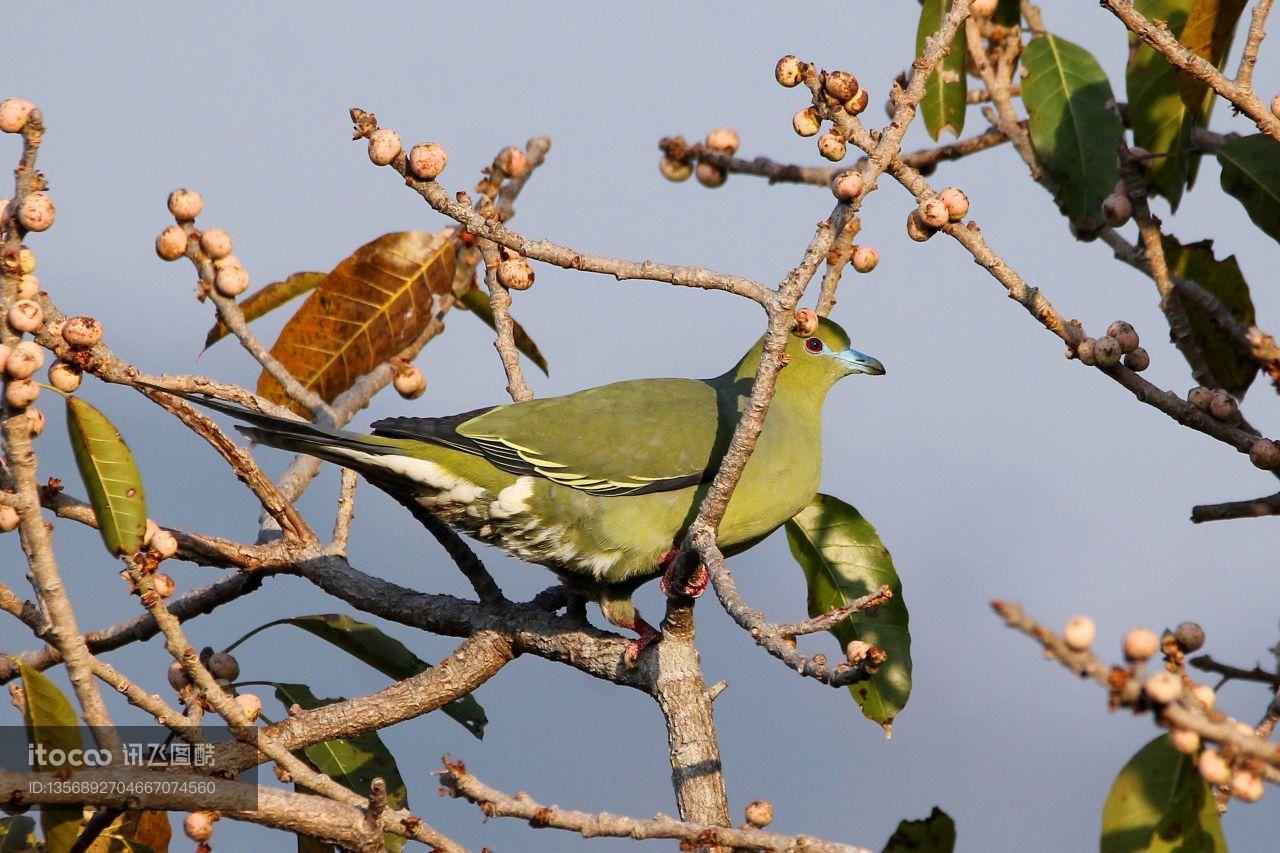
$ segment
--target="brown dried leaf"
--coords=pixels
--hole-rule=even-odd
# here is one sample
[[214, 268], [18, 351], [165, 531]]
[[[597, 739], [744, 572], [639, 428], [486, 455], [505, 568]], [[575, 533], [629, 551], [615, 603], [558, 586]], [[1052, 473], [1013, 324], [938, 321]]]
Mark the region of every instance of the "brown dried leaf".
[[[283, 281], [273, 282], [264, 286], [240, 302], [240, 307], [247, 323], [257, 319], [297, 297], [312, 290], [325, 279], [326, 274], [318, 272], [297, 272]], [[204, 346], [205, 350], [230, 333], [229, 328], [219, 319], [207, 334]]]
[[[342, 261], [310, 295], [285, 326], [271, 352], [299, 381], [329, 403], [352, 386], [356, 379], [392, 357], [418, 337], [431, 320], [436, 299], [451, 292], [455, 262], [455, 245], [446, 233], [394, 232], [373, 240]], [[257, 384], [257, 394], [306, 415], [305, 410], [288, 398], [281, 386], [264, 371]]]

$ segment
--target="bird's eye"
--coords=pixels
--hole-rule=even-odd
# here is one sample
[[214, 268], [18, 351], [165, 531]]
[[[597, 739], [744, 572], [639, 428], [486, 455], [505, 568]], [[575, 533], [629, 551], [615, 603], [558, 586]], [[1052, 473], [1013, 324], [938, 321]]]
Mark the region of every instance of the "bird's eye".
[[806, 349], [811, 353], [819, 353], [822, 351], [824, 346], [822, 341], [816, 337], [810, 337], [805, 342]]

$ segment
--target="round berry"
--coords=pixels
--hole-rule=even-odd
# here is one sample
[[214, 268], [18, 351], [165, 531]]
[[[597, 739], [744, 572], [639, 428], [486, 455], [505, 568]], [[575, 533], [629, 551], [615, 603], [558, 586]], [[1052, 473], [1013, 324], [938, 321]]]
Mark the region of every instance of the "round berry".
[[833, 131], [829, 131], [820, 136], [818, 142], [818, 149], [821, 156], [832, 161], [839, 161], [844, 158], [846, 151], [846, 144], [844, 138], [839, 134]]
[[1153, 674], [1145, 680], [1143, 687], [1144, 691], [1151, 700], [1159, 704], [1167, 704], [1176, 700], [1182, 691], [1182, 683], [1178, 676], [1168, 671], [1161, 671]]
[[227, 256], [216, 265], [215, 280], [215, 287], [218, 293], [224, 297], [233, 298], [243, 293], [248, 289], [250, 281], [247, 271], [235, 260], [234, 256]]
[[20, 248], [18, 255], [20, 269], [22, 274], [31, 274], [37, 267], [37, 259], [35, 254], [28, 248], [24, 246]]
[[176, 591], [176, 584], [172, 577], [163, 572], [156, 572], [151, 575], [151, 580], [153, 589], [158, 596], [163, 599], [170, 597]]
[[369, 138], [368, 151], [369, 158], [375, 165], [382, 166], [389, 165], [402, 150], [401, 141], [398, 133], [390, 129], [380, 128], [372, 133]]
[[1192, 653], [1201, 649], [1205, 642], [1205, 632], [1199, 624], [1189, 621], [1184, 621], [1177, 625], [1173, 633], [1179, 649], [1185, 653]]
[[1064, 626], [1063, 637], [1065, 644], [1073, 651], [1080, 652], [1089, 649], [1096, 637], [1096, 626], [1093, 620], [1087, 616], [1079, 615], [1068, 620]]
[[1280, 444], [1272, 440], [1263, 438], [1254, 442], [1249, 451], [1250, 461], [1257, 467], [1264, 470], [1274, 470], [1280, 467]]
[[716, 152], [731, 156], [737, 152], [740, 146], [740, 137], [736, 130], [726, 127], [714, 130], [708, 134], [705, 140], [706, 147]]
[[1206, 749], [1201, 753], [1198, 763], [1199, 772], [1206, 781], [1213, 785], [1224, 785], [1231, 779], [1232, 774], [1229, 766], [1218, 751], [1211, 749]]
[[843, 103], [855, 97], [859, 89], [858, 80], [850, 73], [843, 70], [836, 70], [825, 75], [823, 82], [823, 88], [826, 94], [839, 103]]
[[721, 168], [708, 162], [703, 161], [698, 163], [695, 172], [696, 179], [701, 184], [709, 188], [716, 188], [722, 186], [727, 180], [727, 171]]
[[935, 229], [925, 224], [921, 218], [919, 208], [911, 210], [907, 220], [907, 232], [909, 237], [914, 241], [919, 242], [923, 242], [927, 240], [935, 233]]
[[1260, 800], [1264, 792], [1264, 786], [1260, 777], [1255, 773], [1242, 769], [1233, 774], [1231, 782], [1233, 795], [1242, 801], [1252, 803]]
[[505, 287], [511, 290], [523, 291], [532, 286], [536, 274], [529, 262], [523, 256], [517, 256], [501, 261], [498, 267], [497, 274], [499, 282]]
[[5, 533], [13, 531], [19, 526], [21, 519], [16, 509], [6, 505], [0, 505], [0, 533]]
[[40, 295], [40, 283], [38, 277], [28, 274], [20, 277], [16, 289], [16, 295], [19, 300], [33, 300]]
[[844, 104], [846, 110], [853, 115], [858, 115], [865, 111], [869, 103], [869, 95], [865, 89], [859, 89], [855, 95]]
[[1228, 420], [1236, 416], [1238, 409], [1238, 405], [1235, 399], [1226, 390], [1218, 390], [1213, 392], [1209, 406], [1209, 412], [1212, 417], [1221, 420]]
[[218, 679], [224, 679], [230, 682], [236, 681], [240, 673], [240, 667], [236, 658], [227, 652], [219, 652], [211, 656], [208, 663], [209, 671]]
[[1107, 224], [1113, 228], [1122, 226], [1129, 221], [1133, 214], [1132, 202], [1127, 195], [1113, 194], [1106, 197], [1102, 203], [1102, 211]]
[[[201, 248], [208, 257], [213, 260], [220, 260], [230, 255], [233, 249], [232, 237], [223, 229], [211, 228], [204, 231], [200, 239]], [[185, 233], [184, 235], [184, 250], [185, 248]]]
[[31, 232], [42, 232], [51, 227], [56, 217], [56, 212], [51, 197], [45, 192], [35, 192], [26, 196], [22, 201], [17, 210], [17, 217], [22, 226]]
[[1202, 411], [1208, 411], [1213, 397], [1213, 391], [1202, 386], [1198, 386], [1189, 390], [1187, 396], [1187, 400], [1190, 405]]
[[94, 346], [101, 340], [103, 333], [102, 324], [97, 320], [88, 316], [76, 316], [67, 319], [63, 324], [61, 334], [66, 343], [73, 347], [82, 348], [88, 348]]
[[821, 123], [815, 110], [811, 107], [799, 111], [794, 115], [792, 120], [793, 128], [797, 134], [803, 137], [810, 137], [816, 135], [821, 128]]
[[1136, 628], [1128, 632], [1124, 637], [1123, 646], [1125, 657], [1131, 661], [1140, 661], [1145, 660], [1155, 654], [1159, 648], [1159, 639], [1153, 631], [1145, 628]]
[[11, 349], [8, 345], [0, 344], [0, 372], [4, 372], [7, 367], [7, 361], [11, 353]]
[[1094, 349], [1094, 356], [1097, 366], [1105, 368], [1113, 366], [1119, 363], [1122, 354], [1120, 344], [1113, 338], [1109, 336], [1104, 336], [1096, 339]]
[[6, 374], [15, 379], [27, 379], [36, 373], [44, 364], [44, 352], [34, 341], [23, 341], [14, 346], [6, 362]]
[[875, 269], [878, 264], [879, 258], [877, 250], [868, 246], [856, 246], [852, 256], [852, 265], [855, 270], [860, 273], [868, 273]]
[[1213, 710], [1216, 704], [1216, 693], [1212, 687], [1202, 684], [1197, 684], [1192, 686], [1191, 691], [1192, 695], [1204, 706], [1206, 710]]
[[793, 332], [796, 336], [807, 338], [815, 334], [819, 328], [820, 322], [816, 312], [808, 308], [800, 308], [795, 310], [794, 315], [795, 322], [793, 328]]
[[172, 261], [177, 260], [184, 256], [187, 246], [188, 238], [186, 233], [181, 226], [171, 225], [163, 230], [156, 238], [155, 247], [157, 255], [165, 261]]
[[12, 304], [7, 316], [8, 325], [14, 330], [20, 333], [33, 333], [39, 330], [43, 324], [43, 310], [39, 303], [30, 299], [21, 299]]
[[235, 701], [244, 715], [251, 721], [257, 719], [261, 712], [262, 708], [262, 702], [260, 698], [253, 694], [240, 694], [235, 697]]
[[1092, 366], [1096, 365], [1096, 340], [1087, 337], [1077, 345], [1076, 352], [1077, 358], [1084, 364], [1088, 366]]
[[515, 147], [506, 147], [499, 152], [494, 161], [494, 167], [510, 178], [522, 178], [530, 172], [530, 166], [527, 156], [523, 150]]
[[747, 804], [745, 811], [745, 820], [748, 825], [755, 828], [765, 828], [773, 822], [773, 808], [770, 802], [763, 800], [758, 800]]
[[213, 831], [213, 822], [216, 818], [213, 813], [200, 811], [189, 813], [184, 820], [183, 829], [188, 838], [199, 843], [207, 842], [211, 838]]
[[675, 182], [682, 182], [688, 179], [693, 173], [693, 168], [692, 164], [665, 156], [660, 158], [660, 170], [663, 176], [669, 180]]
[[191, 684], [191, 683], [181, 665], [178, 661], [172, 661], [168, 667], [167, 676], [168, 682], [174, 690], [181, 690]]
[[832, 186], [833, 193], [838, 200], [845, 203], [853, 202], [862, 192], [864, 188], [864, 180], [860, 172], [852, 169], [838, 174], [834, 180]]
[[447, 164], [447, 153], [444, 147], [434, 142], [428, 142], [414, 146], [409, 155], [409, 167], [411, 172], [415, 177], [425, 180], [433, 180], [443, 172]]
[[410, 364], [398, 369], [394, 378], [393, 383], [395, 390], [402, 398], [410, 400], [416, 399], [422, 396], [426, 388], [426, 380], [420, 369], [415, 365]]
[[31, 379], [10, 379], [5, 386], [5, 400], [14, 408], [22, 409], [30, 405], [39, 397], [40, 387], [38, 383]]
[[180, 188], [171, 192], [168, 198], [168, 208], [177, 221], [192, 221], [201, 213], [203, 205], [202, 197], [197, 191], [185, 188]]
[[172, 557], [178, 553], [178, 542], [172, 533], [163, 529], [158, 529], [152, 536], [148, 544], [151, 551], [163, 560]]
[[1197, 733], [1189, 730], [1181, 729], [1175, 729], [1170, 732], [1170, 741], [1175, 750], [1183, 754], [1193, 755], [1200, 749], [1201, 743], [1201, 738]]
[[17, 133], [23, 130], [34, 107], [33, 103], [25, 99], [9, 98], [0, 103], [0, 131], [7, 133]]
[[940, 198], [934, 197], [921, 202], [919, 208], [919, 215], [922, 222], [929, 227], [936, 229], [946, 225], [950, 220], [947, 206]]
[[969, 201], [965, 193], [956, 187], [947, 187], [936, 197], [945, 205], [950, 222], [959, 222], [966, 216], [969, 210]]
[[778, 83], [787, 88], [796, 87], [803, 79], [802, 62], [795, 55], [786, 55], [779, 60], [775, 69], [775, 77]]
[[1123, 362], [1126, 367], [1136, 372], [1141, 372], [1147, 369], [1150, 365], [1150, 357], [1148, 352], [1143, 347], [1138, 346], [1124, 356]]
[[999, 0], [972, 0], [970, 7], [970, 14], [976, 17], [989, 18], [994, 15], [998, 7]]

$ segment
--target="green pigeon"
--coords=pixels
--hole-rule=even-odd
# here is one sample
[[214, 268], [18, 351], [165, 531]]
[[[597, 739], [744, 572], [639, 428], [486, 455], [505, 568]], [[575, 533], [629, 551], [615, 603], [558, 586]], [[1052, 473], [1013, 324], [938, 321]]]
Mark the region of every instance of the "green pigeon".
[[[667, 569], [715, 474], [748, 398], [762, 355], [762, 338], [730, 370], [712, 379], [645, 379], [619, 382], [558, 397], [503, 404], [446, 417], [396, 417], [376, 421], [368, 435], [325, 428], [205, 398], [191, 398], [252, 425], [238, 429], [255, 442], [317, 457], [355, 470], [402, 503], [416, 503], [461, 532], [556, 573], [568, 587], [598, 602], [609, 622], [640, 634], [626, 649], [628, 665], [661, 634], [640, 617], [630, 599], [635, 589]], [[729, 556], [757, 543], [808, 505], [818, 489], [821, 470], [821, 409], [833, 383], [850, 374], [884, 374], [882, 363], [851, 348], [845, 331], [825, 317], [811, 335], [792, 334], [763, 430], [718, 529], [718, 546]], [[705, 569], [686, 592], [697, 594], [706, 584]]]

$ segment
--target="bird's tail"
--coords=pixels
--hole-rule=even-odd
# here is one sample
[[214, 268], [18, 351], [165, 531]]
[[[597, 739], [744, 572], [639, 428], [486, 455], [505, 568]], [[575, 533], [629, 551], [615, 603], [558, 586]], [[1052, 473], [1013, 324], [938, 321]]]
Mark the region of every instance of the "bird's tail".
[[309, 422], [267, 414], [241, 405], [198, 394], [174, 391], [156, 387], [161, 391], [184, 399], [194, 404], [226, 414], [245, 423], [236, 425], [237, 431], [257, 443], [317, 457], [343, 466], [363, 469], [370, 456], [379, 456], [400, 453], [398, 449], [389, 443], [383, 443], [366, 436], [337, 429], [322, 427]]

